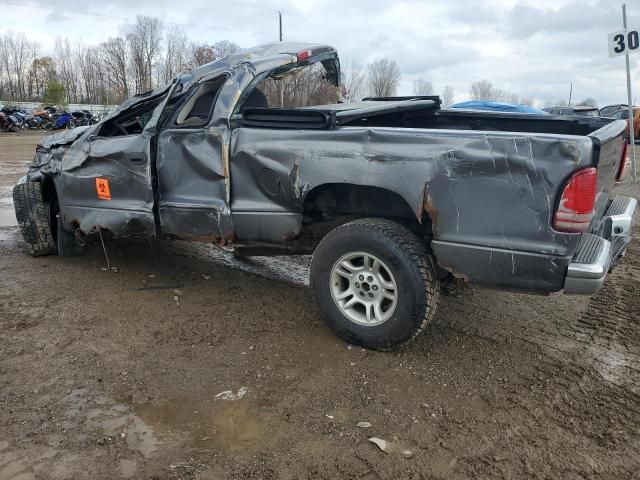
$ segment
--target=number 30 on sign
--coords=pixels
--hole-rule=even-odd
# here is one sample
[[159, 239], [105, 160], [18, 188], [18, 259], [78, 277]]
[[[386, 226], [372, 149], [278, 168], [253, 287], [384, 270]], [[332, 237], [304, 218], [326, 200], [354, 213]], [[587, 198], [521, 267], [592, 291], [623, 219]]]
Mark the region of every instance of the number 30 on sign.
[[626, 31], [622, 30], [608, 35], [609, 57], [613, 57], [640, 52], [640, 36], [637, 29], [630, 29]]

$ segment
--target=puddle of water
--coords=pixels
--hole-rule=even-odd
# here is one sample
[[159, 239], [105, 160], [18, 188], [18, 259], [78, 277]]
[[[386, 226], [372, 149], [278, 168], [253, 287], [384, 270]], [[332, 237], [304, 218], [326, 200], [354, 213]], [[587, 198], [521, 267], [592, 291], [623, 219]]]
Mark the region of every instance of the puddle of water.
[[159, 443], [151, 426], [132, 412], [129, 406], [118, 403], [108, 405], [105, 397], [99, 397], [92, 402], [99, 405], [94, 408], [86, 409], [90, 402], [85, 388], [73, 390], [66, 398], [71, 406], [66, 413], [68, 417], [85, 419], [85, 424], [91, 428], [96, 428], [102, 431], [105, 436], [116, 437], [124, 435], [129, 450], [140, 452], [144, 457], [148, 457], [156, 451]]
[[[220, 443], [227, 449], [233, 451], [242, 450], [263, 444], [267, 430], [266, 425], [262, 419], [243, 405], [241, 404], [233, 404], [223, 410], [215, 413], [213, 417], [213, 421], [216, 427], [216, 431]], [[211, 442], [201, 437], [194, 440], [194, 445], [200, 445], [204, 447]], [[218, 443], [214, 438], [213, 442]]]
[[131, 413], [127, 405], [117, 404], [105, 409], [92, 409], [88, 411], [86, 424], [92, 427], [101, 428], [105, 435], [113, 437], [125, 435], [127, 446], [131, 450], [140, 452], [144, 457], [148, 457], [157, 449], [158, 441], [155, 436], [152, 428], [148, 425], [139, 417]]
[[210, 403], [196, 403], [191, 400], [180, 400], [160, 405], [151, 403], [135, 406], [136, 414], [147, 423], [153, 425], [156, 430], [177, 431], [184, 432], [191, 436], [193, 447], [213, 450], [221, 448], [230, 451], [245, 451], [264, 446], [271, 421], [271, 414], [251, 408], [245, 399], [228, 402], [211, 400]]
[[12, 208], [0, 208], [0, 227], [17, 226], [17, 221], [15, 215], [14, 209]]

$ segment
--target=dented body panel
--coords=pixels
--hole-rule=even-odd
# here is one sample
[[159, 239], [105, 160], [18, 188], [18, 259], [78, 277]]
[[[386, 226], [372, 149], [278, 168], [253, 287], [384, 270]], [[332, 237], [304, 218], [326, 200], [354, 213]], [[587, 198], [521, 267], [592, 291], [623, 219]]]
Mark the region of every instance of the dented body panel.
[[[556, 232], [551, 225], [563, 185], [572, 174], [585, 167], [598, 167], [600, 181], [594, 230], [607, 209], [623, 143], [624, 121], [524, 117], [441, 111], [436, 100], [379, 102], [373, 101], [285, 111], [269, 118], [267, 109], [253, 109], [245, 122], [239, 106], [263, 76], [297, 65], [296, 51], [310, 51], [317, 61], [327, 62], [336, 82], [339, 78], [339, 63], [334, 50], [328, 46], [284, 43], [254, 48], [197, 69], [176, 79], [172, 84], [131, 99], [98, 125], [53, 136], [41, 142], [28, 175], [30, 181], [52, 181], [57, 192], [64, 228], [86, 234], [107, 230], [115, 236], [167, 236], [211, 242], [277, 248], [297, 254], [299, 240], [315, 228], [318, 219], [332, 226], [336, 198], [323, 198], [325, 190], [343, 191], [360, 216], [387, 216], [410, 222], [429, 245], [440, 267], [458, 277], [489, 287], [545, 293], [562, 290], [569, 265], [580, 243], [580, 235]], [[206, 124], [181, 123], [180, 110], [203, 84], [220, 80], [221, 84]], [[151, 105], [140, 131], [128, 112], [142, 111]], [[109, 200], [97, 192], [97, 180], [109, 182]], [[304, 117], [321, 119], [312, 129], [295, 122]], [[382, 203], [370, 202], [381, 193]], [[597, 122], [590, 131], [584, 122]], [[310, 203], [320, 213], [310, 214]]]

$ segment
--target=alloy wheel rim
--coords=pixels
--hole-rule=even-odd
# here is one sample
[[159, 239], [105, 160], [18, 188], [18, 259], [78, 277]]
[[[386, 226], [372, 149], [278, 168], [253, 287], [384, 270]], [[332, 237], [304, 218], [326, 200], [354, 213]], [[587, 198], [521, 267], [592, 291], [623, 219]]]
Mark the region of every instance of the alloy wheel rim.
[[385, 323], [393, 314], [397, 305], [398, 297], [398, 289], [396, 280], [387, 265], [374, 255], [364, 252], [351, 252], [340, 257], [332, 267], [329, 280], [331, 295], [336, 306], [345, 317], [356, 324], [366, 326], [375, 326]]

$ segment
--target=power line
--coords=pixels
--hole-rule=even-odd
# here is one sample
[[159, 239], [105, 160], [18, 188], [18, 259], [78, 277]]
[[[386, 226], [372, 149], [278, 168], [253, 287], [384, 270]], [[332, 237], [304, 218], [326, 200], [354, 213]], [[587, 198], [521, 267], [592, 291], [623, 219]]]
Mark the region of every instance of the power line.
[[[66, 14], [82, 15], [94, 17], [112, 18], [115, 19], [129, 21], [130, 17], [115, 15], [100, 13], [95, 13], [85, 12], [77, 10], [63, 9], [41, 5], [37, 5], [21, 2], [23, 3], [16, 3], [4, 0], [0, 0], [0, 4], [21, 7], [49, 10]], [[163, 22], [168, 25], [172, 25], [185, 27], [198, 28], [213, 30], [221, 30], [255, 34], [270, 35], [274, 35], [274, 32], [269, 32], [253, 30], [246, 30], [230, 28], [183, 23], [169, 22]], [[227, 0], [217, 0], [227, 3], [236, 4], [237, 3]], [[250, 6], [252, 5], [238, 3], [237, 5]], [[252, 7], [259, 8], [258, 6], [254, 6]]]

